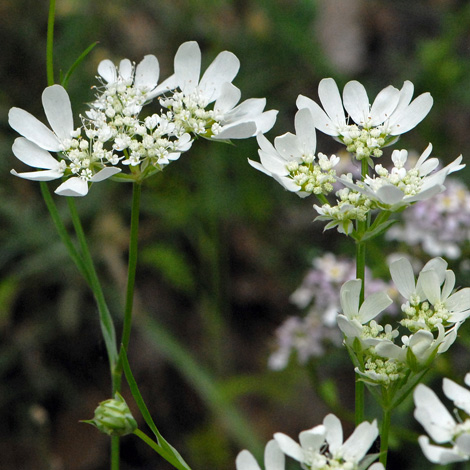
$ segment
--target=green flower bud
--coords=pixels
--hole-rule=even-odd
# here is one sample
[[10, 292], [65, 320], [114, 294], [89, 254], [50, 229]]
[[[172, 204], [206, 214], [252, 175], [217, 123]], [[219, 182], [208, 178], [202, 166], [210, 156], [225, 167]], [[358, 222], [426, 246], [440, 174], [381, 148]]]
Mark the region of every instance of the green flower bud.
[[137, 428], [137, 422], [133, 417], [127, 404], [122, 396], [117, 392], [114, 399], [109, 399], [102, 402], [99, 405], [95, 410], [95, 414], [93, 420], [83, 420], [82, 422], [88, 423], [93, 425], [100, 431], [111, 436], [122, 436], [133, 433]]

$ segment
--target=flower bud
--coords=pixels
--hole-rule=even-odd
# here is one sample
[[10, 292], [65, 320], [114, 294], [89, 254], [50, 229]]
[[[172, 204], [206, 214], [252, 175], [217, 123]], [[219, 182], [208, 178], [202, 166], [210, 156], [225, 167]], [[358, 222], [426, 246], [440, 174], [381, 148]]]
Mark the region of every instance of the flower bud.
[[122, 396], [117, 392], [114, 399], [109, 399], [102, 402], [99, 405], [95, 410], [95, 414], [93, 420], [87, 420], [81, 421], [93, 425], [100, 431], [111, 436], [122, 436], [133, 433], [137, 428], [137, 422], [133, 417], [127, 404]]

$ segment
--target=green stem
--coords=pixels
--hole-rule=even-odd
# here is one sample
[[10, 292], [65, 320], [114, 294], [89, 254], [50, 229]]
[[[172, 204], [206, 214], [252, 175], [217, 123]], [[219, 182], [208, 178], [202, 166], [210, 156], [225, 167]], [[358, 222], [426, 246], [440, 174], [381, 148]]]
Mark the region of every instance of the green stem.
[[391, 409], [383, 407], [383, 418], [380, 431], [380, 456], [379, 460], [383, 465], [386, 469], [389, 441], [389, 435], [391, 420]]
[[55, 11], [55, 0], [50, 0], [47, 31], [46, 54], [46, 62], [47, 80], [48, 86], [52, 86], [55, 83], [54, 78], [53, 52], [54, 33]]
[[[100, 317], [100, 324], [107, 351], [110, 369], [112, 377], [118, 358], [118, 354], [116, 344], [116, 338], [114, 324], [105, 300], [101, 285], [99, 281], [80, 220], [73, 197], [67, 197], [68, 205], [74, 227], [79, 243], [83, 261], [86, 267], [89, 277], [90, 287], [97, 303]], [[113, 387], [112, 391], [114, 396], [116, 390], [113, 382]]]
[[[362, 280], [361, 287], [360, 297], [359, 306], [364, 302], [365, 282], [366, 250], [366, 242], [356, 242], [356, 278]], [[364, 382], [356, 379], [355, 386], [355, 422], [356, 426], [364, 421], [365, 395], [365, 387]], [[367, 230], [368, 222], [367, 220], [357, 222], [357, 231], [361, 236]], [[362, 179], [364, 179], [368, 172], [368, 167], [367, 160], [363, 159], [361, 163], [361, 171]]]
[[111, 439], [111, 470], [119, 470], [120, 464], [120, 437], [118, 436], [112, 436]]
[[131, 215], [130, 240], [129, 244], [128, 267], [128, 274], [125, 309], [121, 345], [127, 352], [129, 342], [132, 323], [132, 317], [134, 297], [135, 278], [137, 265], [138, 243], [138, 235], [139, 219], [141, 192], [141, 183], [133, 183], [133, 193]]

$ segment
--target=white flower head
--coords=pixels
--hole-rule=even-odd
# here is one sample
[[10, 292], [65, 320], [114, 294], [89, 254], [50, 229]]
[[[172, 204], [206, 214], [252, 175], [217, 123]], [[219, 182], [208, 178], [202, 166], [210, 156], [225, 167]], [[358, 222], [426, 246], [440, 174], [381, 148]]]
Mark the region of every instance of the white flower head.
[[[437, 444], [451, 444], [446, 446], [431, 444], [429, 437], [424, 435], [419, 437], [418, 441], [426, 458], [432, 462], [443, 465], [455, 462], [468, 461], [470, 457], [470, 419], [462, 420], [456, 413], [454, 417], [442, 403], [435, 393], [427, 386], [419, 383], [414, 392], [415, 411], [414, 415], [417, 420], [424, 428], [432, 440]], [[443, 390], [445, 395], [454, 402], [455, 406], [463, 411], [468, 415], [470, 411], [470, 391], [445, 377], [443, 381]], [[465, 378], [466, 385], [470, 385], [470, 376], [468, 373]]]
[[[231, 83], [237, 74], [240, 66], [239, 60], [233, 53], [226, 51], [220, 52], [201, 77], [201, 52], [198, 44], [194, 40], [181, 44], [174, 58], [174, 74], [159, 85], [149, 96], [154, 97], [162, 94], [166, 95], [160, 101], [163, 106], [171, 110], [175, 119], [183, 129], [189, 132], [219, 140], [225, 140], [251, 137], [259, 133], [267, 132], [274, 124], [278, 112], [273, 110], [264, 112], [266, 99], [250, 99], [238, 105], [241, 94], [240, 90]], [[214, 102], [213, 110], [207, 107]]]
[[470, 288], [465, 288], [454, 292], [455, 280], [455, 275], [452, 271], [447, 269], [447, 262], [440, 257], [436, 257], [429, 261], [420, 272], [416, 282], [410, 262], [405, 258], [398, 259], [390, 265], [390, 272], [393, 280], [399, 292], [407, 301], [401, 306], [406, 318], [401, 323], [413, 332], [423, 329], [430, 331], [437, 329], [439, 325], [447, 326], [460, 323], [470, 316]]
[[[354, 279], [346, 282], [341, 288], [340, 295], [343, 314], [338, 315], [337, 320], [339, 327], [345, 336], [345, 340], [347, 344], [352, 344], [357, 337], [366, 348], [376, 344], [381, 341], [377, 336], [384, 330], [374, 322], [372, 328], [364, 329], [364, 325], [374, 320], [377, 316], [380, 313], [393, 303], [392, 299], [384, 292], [377, 292], [367, 296], [359, 308], [362, 283], [360, 279]], [[376, 334], [371, 334], [373, 328], [377, 329]]]
[[[297, 98], [297, 108], [309, 108], [314, 118], [316, 128], [325, 133], [332, 136], [345, 143], [349, 151], [354, 153], [358, 159], [382, 156], [381, 148], [390, 144], [397, 140], [398, 136], [414, 128], [428, 113], [432, 107], [433, 101], [429, 93], [424, 93], [411, 102], [414, 87], [411, 82], [405, 81], [401, 90], [389, 86], [381, 91], [371, 105], [366, 91], [363, 85], [356, 81], [349, 81], [344, 88], [342, 99], [335, 81], [328, 77], [320, 82], [318, 92], [323, 109], [311, 99], [301, 95]], [[348, 124], [345, 115], [345, 109], [351, 120], [356, 124]]]
[[273, 146], [263, 134], [258, 134], [257, 138], [260, 148], [258, 152], [260, 157], [260, 163], [249, 160], [250, 165], [273, 178], [289, 191], [294, 192], [301, 197], [305, 197], [311, 194], [326, 194], [333, 190], [333, 184], [336, 180], [334, 167], [339, 162], [339, 158], [333, 155], [329, 158], [322, 154], [316, 155], [316, 136], [311, 113], [306, 108], [297, 112], [295, 118], [295, 128], [296, 134], [288, 133], [275, 138]]
[[390, 211], [398, 211], [416, 202], [428, 199], [445, 190], [444, 182], [448, 174], [462, 169], [465, 165], [461, 165], [462, 155], [444, 168], [434, 173], [430, 174], [438, 164], [438, 159], [427, 159], [433, 149], [430, 143], [414, 167], [407, 170], [404, 166], [408, 154], [406, 150], [395, 150], [392, 155], [392, 159], [395, 164], [394, 168], [389, 172], [380, 165], [376, 166], [377, 175], [373, 177], [367, 176], [363, 182], [356, 183], [346, 176], [340, 178], [341, 183], [353, 190], [361, 193], [375, 204], [377, 208]]
[[[285, 434], [276, 433], [274, 437], [282, 452], [301, 463], [303, 467], [313, 470], [327, 468], [356, 468], [363, 459], [378, 435], [377, 421], [371, 423], [367, 422], [361, 423], [347, 440], [343, 443], [343, 432], [340, 420], [334, 414], [329, 414], [324, 419], [322, 424], [299, 434], [299, 444]], [[370, 469], [378, 470], [382, 466], [374, 464]]]
[[[59, 85], [53, 85], [45, 89], [42, 95], [42, 100], [45, 113], [52, 130], [48, 128], [28, 112], [18, 108], [12, 108], [9, 113], [9, 122], [12, 128], [24, 136], [16, 139], [12, 147], [13, 152], [17, 158], [28, 165], [42, 170], [38, 171], [19, 173], [12, 169], [11, 173], [22, 178], [38, 181], [48, 181], [66, 176], [70, 177], [55, 190], [56, 194], [67, 196], [85, 196], [88, 192], [88, 183], [98, 182], [108, 178], [121, 171], [117, 168], [104, 166], [100, 158], [91, 156], [89, 149], [90, 143], [80, 137], [80, 131], [74, 130], [72, 109], [69, 97], [65, 89]], [[65, 159], [56, 160], [48, 151], [61, 152]]]

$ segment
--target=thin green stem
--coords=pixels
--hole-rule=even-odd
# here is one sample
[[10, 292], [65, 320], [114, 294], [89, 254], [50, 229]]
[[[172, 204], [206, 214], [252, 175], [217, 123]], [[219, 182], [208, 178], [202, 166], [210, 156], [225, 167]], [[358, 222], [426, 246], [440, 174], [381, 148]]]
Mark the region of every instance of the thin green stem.
[[120, 437], [118, 436], [112, 436], [111, 439], [111, 470], [119, 470], [120, 464]]
[[130, 240], [129, 244], [128, 265], [128, 275], [125, 307], [123, 329], [122, 333], [121, 346], [127, 351], [129, 342], [132, 323], [132, 317], [134, 297], [135, 278], [137, 265], [138, 243], [139, 214], [140, 210], [141, 190], [141, 183], [133, 183], [133, 193], [131, 215]]
[[[110, 369], [112, 376], [118, 359], [118, 355], [116, 343], [116, 338], [114, 324], [105, 299], [94, 265], [76, 207], [74, 198], [67, 197], [68, 206], [81, 251], [82, 258], [88, 272], [90, 285], [97, 303], [100, 317], [100, 324], [107, 351]], [[114, 380], [112, 392], [115, 393]]]
[[54, 33], [55, 11], [55, 0], [50, 0], [47, 31], [46, 54], [46, 64], [47, 78], [47, 82], [49, 86], [53, 85], [55, 83], [54, 76], [53, 53]]
[[389, 435], [391, 420], [391, 408], [383, 408], [383, 418], [380, 431], [380, 456], [379, 460], [383, 465], [386, 469], [388, 451], [389, 441]]
[[[356, 278], [361, 280], [361, 288], [359, 305], [362, 305], [364, 300], [365, 284], [366, 249], [366, 242], [356, 242]], [[365, 387], [364, 382], [356, 379], [355, 386], [355, 420], [356, 426], [364, 421], [365, 397]], [[357, 232], [361, 235], [368, 229], [368, 220], [367, 220], [357, 222]], [[368, 167], [367, 160], [363, 159], [361, 163], [361, 171], [362, 179], [364, 179], [368, 172]]]

